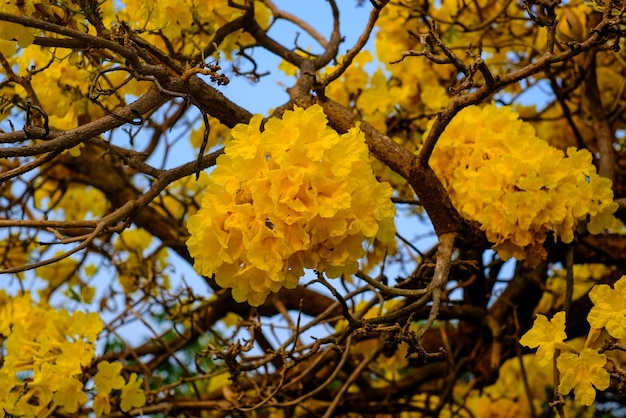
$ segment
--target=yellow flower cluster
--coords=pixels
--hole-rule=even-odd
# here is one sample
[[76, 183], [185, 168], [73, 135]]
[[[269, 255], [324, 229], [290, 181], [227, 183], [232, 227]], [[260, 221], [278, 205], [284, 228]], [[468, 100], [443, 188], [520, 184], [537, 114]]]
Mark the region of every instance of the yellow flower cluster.
[[[421, 49], [419, 42], [411, 33], [424, 33], [428, 31], [428, 26], [411, 11], [415, 7], [401, 2], [393, 2], [382, 10], [381, 15], [377, 23], [379, 29], [375, 37], [376, 54], [379, 62], [386, 63], [385, 70], [391, 77], [384, 87], [390, 91], [386, 94], [396, 100], [387, 104], [391, 111], [398, 105], [412, 115], [431, 114], [446, 106], [450, 100], [447, 88], [456, 75], [452, 66], [435, 65], [426, 59], [406, 59], [400, 63], [389, 64], [400, 59], [404, 51]], [[379, 94], [368, 91], [360, 104], [366, 108], [380, 101]], [[381, 90], [383, 87], [384, 73], [380, 70], [371, 78], [372, 90]]]
[[[45, 280], [48, 285], [37, 291], [40, 300], [48, 301], [52, 295], [60, 291], [68, 298], [81, 301], [88, 304], [92, 302], [97, 288], [88, 284], [89, 280], [84, 278], [91, 278], [95, 276], [98, 268], [93, 264], [84, 265], [69, 256], [54, 263], [40, 267], [35, 270], [38, 278]], [[57, 251], [54, 256], [60, 256], [64, 251]]]
[[[152, 42], [163, 50], [167, 50], [168, 44], [164, 42], [162, 36], [166, 37], [169, 44], [184, 54], [193, 54], [201, 51], [199, 45], [207, 45], [220, 28], [243, 15], [245, 11], [242, 7], [238, 7], [227, 0], [221, 0], [205, 3], [188, 0], [163, 0], [148, 2], [141, 0], [123, 0], [119, 4], [121, 10], [116, 10], [116, 17], [129, 23], [133, 29], [139, 29], [145, 32], [144, 38]], [[227, 59], [231, 59], [234, 51], [238, 50], [239, 46], [248, 44], [253, 41], [252, 37], [240, 29], [225, 38], [220, 46], [220, 51], [225, 55]], [[254, 1], [254, 8], [255, 19], [262, 28], [268, 28], [272, 12], [260, 1]], [[202, 29], [197, 28], [200, 22]]]
[[217, 161], [199, 211], [189, 219], [188, 228], [191, 236], [187, 243], [196, 271], [207, 276], [214, 275], [219, 286], [232, 288], [235, 300], [257, 306], [264, 302], [268, 294], [283, 287], [295, 288], [306, 267], [323, 271], [330, 277], [354, 273], [358, 267], [358, 260], [365, 255], [364, 241], [380, 240], [386, 243], [395, 237], [394, 221], [395, 209], [390, 199], [392, 191], [388, 184], [378, 182], [373, 174], [363, 133], [356, 127], [342, 136], [327, 126], [327, 120], [320, 106], [314, 105], [305, 110], [300, 108], [285, 112], [282, 119], [270, 119], [261, 133], [262, 116], [255, 115], [248, 125], [238, 125], [232, 131], [233, 140], [226, 144], [224, 153]]
[[[71, 314], [64, 310], [56, 310], [49, 307], [33, 306], [29, 294], [7, 300], [0, 308], [0, 334], [2, 343], [0, 347], [5, 354], [0, 372], [0, 410], [12, 416], [48, 416], [58, 407], [67, 414], [72, 414], [89, 400], [83, 390], [82, 372], [84, 367], [89, 367], [94, 357], [94, 344], [103, 325], [97, 313], [86, 314], [78, 311]], [[27, 383], [21, 380], [18, 375], [29, 376]]]
[[[44, 48], [31, 44], [40, 31], [3, 21], [0, 25], [0, 51], [7, 59], [16, 74], [31, 78], [39, 103], [49, 117], [49, 126], [59, 129], [71, 129], [101, 116], [105, 113], [97, 106], [91, 104], [88, 95], [94, 77], [99, 71], [110, 70], [120, 65], [119, 58], [104, 51], [74, 51], [56, 48]], [[206, 56], [202, 45], [210, 45], [216, 32], [222, 27], [243, 15], [246, 11], [226, 0], [221, 0], [199, 5], [193, 1], [163, 0], [146, 2], [141, 0], [124, 0], [118, 2], [106, 1], [98, 2], [97, 13], [101, 18], [105, 29], [117, 35], [121, 32], [121, 22], [125, 22], [132, 29], [141, 33], [141, 37], [165, 51], [173, 49], [180, 55]], [[96, 29], [85, 17], [94, 10], [46, 0], [9, 0], [0, 2], [0, 11], [16, 15], [33, 16], [56, 23], [63, 21], [63, 26], [96, 35]], [[111, 71], [106, 74], [106, 83], [99, 87], [109, 89], [119, 89], [117, 95], [103, 95], [98, 99], [107, 109], [114, 109], [126, 103], [122, 99], [129, 95], [139, 96], [146, 91], [150, 83], [133, 79], [127, 82], [128, 73], [124, 71]], [[225, 57], [230, 60], [234, 52], [244, 45], [253, 44], [253, 37], [239, 29], [225, 37], [214, 54], [214, 58]], [[254, 4], [255, 19], [262, 28], [269, 27], [272, 12], [261, 2], [257, 0]], [[16, 95], [25, 99], [33, 95], [21, 85], [11, 83], [0, 87], [2, 97], [12, 97]], [[79, 154], [80, 150], [74, 149], [72, 155]]]
[[455, 206], [465, 218], [478, 222], [502, 258], [528, 259], [536, 261], [544, 257], [543, 242], [551, 231], [564, 242], [571, 242], [578, 222], [589, 217], [588, 230], [592, 233], [599, 233], [606, 228], [619, 228], [619, 223], [612, 214], [616, 209], [610, 180], [597, 176], [590, 152], [583, 150], [567, 149], [567, 155], [536, 137], [532, 126], [518, 119], [518, 115], [509, 108], [490, 105], [483, 108], [471, 106], [460, 112], [452, 121], [441, 136], [433, 153], [430, 163], [448, 191]]
[[[123, 365], [119, 363], [99, 362], [93, 381], [97, 394], [91, 398], [87, 395], [94, 392], [93, 388], [85, 388], [84, 384], [90, 377], [86, 374], [93, 362], [95, 345], [98, 335], [103, 330], [103, 324], [98, 314], [77, 311], [71, 314], [62, 309], [56, 310], [48, 306], [34, 305], [29, 294], [11, 298], [0, 291], [0, 351], [4, 354], [0, 369], [0, 415], [33, 417], [48, 416], [58, 410], [66, 415], [73, 415], [92, 399], [92, 406], [97, 417], [110, 413], [112, 403], [118, 403], [123, 412], [145, 405], [145, 394], [140, 386], [143, 380], [134, 373], [126, 380], [121, 376]], [[114, 389], [120, 390], [119, 399], [112, 400]]]
[[[97, 69], [93, 67], [93, 61], [86, 53], [72, 52], [62, 52], [58, 49], [41, 48], [33, 45], [11, 55], [7, 55], [7, 59], [15, 69], [17, 74], [26, 74], [29, 68], [47, 69], [32, 74], [32, 80], [39, 103], [48, 116], [50, 126], [59, 129], [71, 129], [79, 126], [79, 119], [84, 122], [103, 116], [104, 112], [98, 107], [91, 104], [88, 95], [91, 84], [97, 70], [110, 69], [116, 64], [105, 62]], [[124, 95], [141, 95], [147, 90], [149, 82], [132, 80], [122, 88]], [[16, 84], [11, 88], [3, 86], [1, 93], [7, 97], [15, 95], [25, 98], [30, 95], [21, 84]], [[120, 86], [128, 74], [123, 71], [114, 71], [107, 74], [107, 81], [113, 86]], [[125, 102], [112, 95], [100, 97], [101, 104], [112, 110]], [[67, 151], [74, 157], [80, 155], [80, 146]]]
[[[37, 185], [34, 194], [34, 202], [37, 208], [46, 211], [51, 212], [72, 220], [83, 219], [91, 219], [101, 217], [107, 210], [108, 202], [104, 194], [99, 189], [73, 182], [66, 185], [58, 181], [47, 178], [38, 178], [35, 184]], [[54, 167], [47, 171], [51, 177], [60, 178], [71, 178], [71, 171]]]

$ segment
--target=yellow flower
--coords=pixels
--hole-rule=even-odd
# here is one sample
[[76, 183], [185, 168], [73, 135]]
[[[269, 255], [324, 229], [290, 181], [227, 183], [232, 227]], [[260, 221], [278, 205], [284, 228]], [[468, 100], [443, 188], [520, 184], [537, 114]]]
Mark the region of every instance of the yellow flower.
[[75, 342], [65, 341], [61, 342], [60, 345], [61, 354], [57, 356], [55, 363], [58, 366], [69, 374], [73, 375], [77, 375], [81, 373], [82, 367], [89, 366], [94, 356], [94, 346], [81, 340]]
[[74, 379], [66, 380], [61, 389], [54, 393], [53, 398], [55, 403], [62, 406], [64, 411], [71, 413], [77, 412], [79, 406], [87, 402], [87, 396], [83, 391], [83, 384], [79, 381]]
[[626, 337], [626, 276], [622, 276], [614, 285], [613, 289], [604, 284], [594, 286], [589, 294], [590, 298], [594, 304], [587, 317], [592, 328], [600, 328], [604, 327], [612, 337], [619, 339]]
[[94, 343], [96, 341], [98, 334], [103, 330], [103, 324], [98, 314], [94, 312], [87, 314], [80, 311], [75, 311], [72, 316], [72, 323], [67, 333], [73, 337], [78, 335], [78, 339], [86, 338], [90, 342]]
[[120, 406], [123, 412], [127, 412], [134, 407], [140, 408], [145, 404], [146, 400], [145, 394], [140, 386], [144, 379], [137, 379], [136, 373], [132, 373], [127, 382], [121, 389], [121, 401]]
[[546, 316], [538, 314], [532, 327], [528, 332], [521, 337], [520, 344], [532, 348], [539, 347], [536, 354], [539, 366], [545, 366], [553, 359], [555, 351], [556, 345], [562, 343], [566, 337], [565, 328], [565, 311], [557, 312], [549, 322]]
[[94, 398], [93, 403], [93, 409], [95, 413], [98, 418], [104, 415], [110, 414], [111, 410], [110, 398], [108, 394], [102, 394], [98, 393]]
[[332, 277], [356, 272], [359, 260], [366, 254], [363, 243], [372, 243], [375, 238], [386, 243], [396, 237], [393, 220], [395, 209], [390, 199], [392, 191], [388, 184], [378, 182], [373, 174], [363, 133], [356, 127], [342, 136], [327, 126], [327, 120], [320, 106], [314, 105], [305, 110], [300, 108], [285, 112], [282, 119], [270, 119], [261, 133], [261, 115], [254, 116], [248, 125], [238, 125], [232, 131], [233, 140], [225, 145], [225, 154], [218, 158], [216, 167], [211, 173], [199, 211], [189, 219], [187, 226], [191, 236], [187, 243], [196, 271], [207, 276], [214, 275], [219, 286], [232, 288], [235, 300], [257, 306], [264, 302], [268, 294], [283, 287], [294, 288], [306, 268], [314, 268]]
[[565, 395], [574, 389], [575, 397], [576, 401], [588, 406], [594, 402], [596, 393], [594, 387], [599, 390], [603, 390], [609, 387], [610, 381], [610, 375], [604, 367], [606, 363], [606, 355], [598, 353], [595, 349], [584, 348], [579, 355], [572, 353], [562, 353], [557, 360], [557, 366], [561, 375], [560, 382], [558, 390], [560, 394]]
[[98, 394], [109, 394], [112, 389], [121, 389], [125, 383], [120, 374], [122, 369], [122, 364], [118, 362], [111, 363], [107, 361], [100, 361], [97, 367], [98, 371], [94, 377], [94, 383], [98, 391]]

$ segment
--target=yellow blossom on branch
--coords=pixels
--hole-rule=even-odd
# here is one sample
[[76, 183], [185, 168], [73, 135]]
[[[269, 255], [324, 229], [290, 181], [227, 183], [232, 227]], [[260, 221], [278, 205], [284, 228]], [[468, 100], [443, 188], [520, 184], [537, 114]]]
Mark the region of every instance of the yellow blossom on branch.
[[[56, 310], [48, 306], [35, 305], [28, 293], [11, 299], [0, 306], [0, 349], [4, 354], [3, 362], [0, 368], [0, 386], [8, 387], [13, 396], [3, 397], [0, 392], [0, 409], [11, 415], [44, 416], [58, 406], [67, 413], [74, 413], [89, 400], [83, 389], [83, 369], [91, 364], [94, 358], [95, 342], [104, 325], [96, 312], [87, 314], [77, 311], [72, 314], [62, 309]], [[26, 383], [19, 378], [25, 373], [33, 376]]]
[[536, 354], [539, 366], [545, 366], [553, 359], [555, 352], [556, 346], [562, 344], [566, 337], [565, 328], [565, 312], [562, 311], [555, 314], [551, 320], [548, 320], [546, 316], [538, 314], [532, 327], [528, 332], [521, 337], [520, 344], [532, 348], [539, 347]]
[[140, 387], [144, 379], [137, 379], [136, 373], [132, 373], [127, 382], [121, 389], [121, 402], [120, 404], [122, 411], [127, 412], [134, 407], [141, 407], [145, 404], [146, 400], [145, 393]]
[[483, 107], [471, 106], [458, 113], [442, 134], [429, 162], [448, 191], [455, 206], [464, 217], [479, 223], [496, 250], [503, 259], [514, 257], [521, 260], [527, 258], [535, 262], [546, 257], [542, 245], [550, 231], [566, 243], [572, 242], [577, 222], [589, 218], [588, 230], [592, 233], [599, 233], [606, 229], [618, 228], [620, 224], [613, 215], [618, 206], [613, 200], [611, 181], [598, 175], [590, 153], [586, 150], [567, 149], [567, 155], [537, 137], [531, 125], [518, 119], [518, 115], [509, 108], [490, 105]]
[[606, 355], [600, 354], [594, 349], [586, 348], [581, 351], [580, 355], [572, 353], [562, 353], [557, 360], [557, 366], [561, 375], [560, 383], [558, 389], [559, 393], [563, 395], [568, 394], [573, 388], [576, 401], [588, 406], [594, 402], [596, 393], [594, 387], [599, 390], [603, 390], [607, 389], [610, 383], [610, 376], [608, 372], [604, 367], [606, 364]]
[[145, 403], [145, 394], [140, 387], [143, 380], [138, 378], [134, 372], [125, 383], [121, 373], [123, 367], [122, 363], [116, 362], [100, 361], [97, 367], [98, 371], [94, 377], [94, 384], [97, 390], [97, 394], [94, 398], [93, 407], [97, 417], [110, 413], [111, 407], [111, 391], [115, 389], [119, 389], [121, 406], [123, 411], [127, 411], [134, 407], [142, 407]]
[[61, 388], [54, 393], [53, 399], [56, 404], [63, 406], [63, 410], [70, 413], [75, 413], [79, 407], [88, 401], [88, 397], [83, 391], [83, 384], [79, 381], [75, 379], [69, 379], [64, 382]]
[[622, 276], [614, 285], [613, 289], [604, 284], [594, 286], [588, 295], [594, 304], [588, 315], [588, 321], [592, 328], [600, 329], [604, 327], [612, 337], [619, 339], [626, 338], [626, 276]]
[[341, 136], [327, 125], [327, 120], [320, 106], [314, 105], [305, 110], [300, 108], [285, 112], [282, 119], [270, 119], [261, 133], [261, 115], [254, 116], [248, 125], [238, 125], [232, 130], [233, 140], [225, 145], [225, 155], [219, 156], [200, 209], [187, 223], [191, 236], [187, 243], [196, 271], [207, 276], [214, 275], [219, 286], [232, 288], [235, 300], [257, 306], [264, 302], [268, 294], [283, 287], [295, 288], [306, 267], [323, 271], [331, 278], [356, 272], [359, 260], [365, 255], [364, 242], [371, 242], [376, 238], [384, 243], [395, 239], [394, 219], [395, 209], [390, 199], [392, 191], [388, 183], [379, 183], [373, 174], [363, 133], [356, 127]]
[[110, 397], [111, 396], [98, 393], [94, 398], [93, 403], [93, 409], [95, 413], [98, 418], [103, 415], [110, 414], [111, 410]]
[[[127, 0], [116, 3], [116, 17], [130, 23], [134, 29], [138, 29], [146, 33], [144, 37], [163, 49], [167, 46], [160, 37], [165, 36], [170, 45], [175, 45], [187, 53], [197, 52], [200, 45], [207, 44], [221, 27], [244, 15], [244, 8], [232, 2], [225, 0], [218, 0], [205, 3], [200, 3], [189, 0], [161, 0], [157, 2], [146, 2], [138, 0]], [[232, 58], [232, 54], [241, 45], [250, 43], [252, 39], [250, 35], [240, 30], [235, 30], [224, 39], [219, 46], [221, 51], [228, 59]], [[261, 1], [254, 1], [254, 16], [259, 26], [266, 29], [270, 22], [270, 11]], [[195, 29], [196, 24], [202, 24], [202, 30]]]
[[101, 361], [97, 367], [98, 371], [94, 377], [94, 382], [99, 394], [108, 394], [114, 389], [121, 389], [125, 383], [120, 374], [122, 369], [122, 364], [117, 362], [111, 363], [107, 361]]

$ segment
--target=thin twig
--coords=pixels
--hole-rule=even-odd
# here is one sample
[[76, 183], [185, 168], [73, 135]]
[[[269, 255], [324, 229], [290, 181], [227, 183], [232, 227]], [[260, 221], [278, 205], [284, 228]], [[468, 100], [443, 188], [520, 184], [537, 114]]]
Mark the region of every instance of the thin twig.
[[335, 395], [332, 402], [331, 402], [322, 418], [328, 418], [332, 417], [335, 410], [342, 399], [343, 395], [363, 371], [379, 354], [381, 347], [368, 353], [365, 357], [360, 363], [353, 371], [343, 384], [339, 391]]
[[330, 74], [325, 77], [319, 82], [320, 86], [324, 87], [340, 77], [352, 63], [354, 59], [366, 44], [377, 21], [383, 6], [389, 1], [385, 0], [380, 7], [372, 9], [367, 24], [365, 28], [352, 48], [347, 52], [338, 68]]

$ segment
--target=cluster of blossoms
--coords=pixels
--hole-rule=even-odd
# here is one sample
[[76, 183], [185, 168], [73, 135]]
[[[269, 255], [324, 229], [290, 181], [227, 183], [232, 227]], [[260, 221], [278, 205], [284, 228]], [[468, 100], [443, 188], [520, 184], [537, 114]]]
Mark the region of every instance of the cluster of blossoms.
[[590, 405], [595, 401], [596, 390], [605, 390], [610, 384], [610, 375], [607, 369], [607, 355], [598, 353], [598, 349], [592, 348], [604, 328], [614, 340], [626, 338], [626, 276], [622, 276], [612, 288], [604, 284], [594, 286], [589, 295], [591, 300], [594, 305], [587, 317], [591, 330], [583, 349], [579, 351], [564, 341], [567, 337], [565, 330], [565, 311], [557, 312], [550, 321], [544, 315], [538, 314], [532, 328], [520, 339], [520, 343], [531, 348], [537, 348], [537, 359], [540, 366], [549, 364], [557, 354], [556, 350], [563, 351], [555, 361], [560, 374], [559, 394], [565, 395], [574, 390], [576, 401], [584, 405]]
[[393, 189], [387, 184], [378, 182], [373, 174], [363, 133], [356, 127], [341, 136], [327, 125], [327, 120], [320, 106], [314, 105], [305, 110], [300, 108], [285, 112], [282, 119], [270, 119], [261, 133], [262, 116], [255, 115], [248, 125], [238, 125], [232, 131], [233, 140], [227, 143], [224, 154], [218, 158], [199, 211], [189, 219], [188, 228], [191, 236], [187, 243], [190, 253], [195, 258], [195, 270], [206, 276], [214, 275], [219, 286], [232, 288], [235, 301], [246, 301], [255, 307], [262, 304], [270, 292], [278, 291], [281, 287], [294, 288], [307, 268], [325, 272], [330, 278], [356, 272], [359, 259], [365, 255], [364, 242], [376, 239], [386, 243], [395, 237], [394, 221], [395, 209], [390, 199]]
[[[130, 23], [134, 29], [140, 29], [146, 32], [145, 38], [163, 50], [167, 50], [167, 45], [159, 35], [164, 35], [171, 45], [182, 49], [182, 52], [188, 54], [200, 52], [198, 45], [207, 45], [218, 30], [225, 25], [244, 15], [245, 8], [226, 0], [220, 0], [204, 3], [188, 0], [163, 0], [147, 3], [141, 0], [125, 0], [119, 3], [126, 7], [110, 15]], [[220, 50], [228, 60], [232, 58], [233, 52], [238, 50], [239, 46], [251, 43], [253, 39], [250, 35], [239, 29], [228, 35], [220, 44]], [[265, 29], [269, 26], [271, 15], [270, 10], [260, 1], [253, 1], [255, 19], [260, 26]], [[202, 30], [198, 30], [197, 24], [202, 26]]]
[[[0, 333], [4, 338], [4, 349], [6, 353], [0, 372], [0, 408], [11, 415], [44, 416], [49, 412], [51, 403], [69, 413], [76, 412], [79, 406], [87, 402], [87, 397], [83, 392], [83, 383], [79, 380], [83, 368], [90, 365], [94, 356], [94, 344], [98, 334], [102, 329], [102, 322], [97, 314], [86, 314], [76, 311], [72, 316], [65, 310], [57, 311], [49, 307], [32, 306], [30, 295], [24, 295], [7, 301], [0, 309]], [[27, 385], [16, 376], [20, 373], [32, 374]]]
[[[60, 129], [72, 129], [90, 119], [101, 117], [103, 113], [99, 107], [92, 106], [86, 92], [90, 90], [95, 73], [102, 70], [108, 70], [106, 89], [119, 89], [119, 98], [128, 95], [141, 96], [151, 84], [127, 79], [128, 73], [124, 71], [112, 71], [118, 64], [100, 58], [94, 59], [88, 51], [75, 52], [61, 51], [55, 48], [42, 48], [32, 45], [36, 35], [41, 31], [10, 22], [3, 22], [0, 26], [0, 51], [18, 74], [26, 75], [32, 68], [47, 69], [30, 73], [40, 106], [48, 113], [50, 126]], [[89, 12], [98, 15], [106, 29], [117, 35], [123, 33], [121, 28], [125, 25], [142, 33], [142, 37], [164, 51], [172, 48], [184, 55], [198, 54], [204, 58], [204, 51], [198, 45], [210, 45], [216, 32], [223, 26], [244, 15], [245, 10], [227, 0], [220, 0], [204, 4], [188, 0], [164, 0], [147, 2], [140, 0], [125, 0], [121, 1], [101, 1]], [[97, 31], [80, 8], [46, 0], [7, 0], [0, 3], [0, 11], [17, 16], [35, 16], [56, 23], [63, 22], [63, 26], [95, 35]], [[215, 52], [215, 57], [224, 56], [228, 59], [242, 46], [253, 42], [252, 36], [238, 29], [224, 38]], [[271, 12], [261, 1], [253, 2], [255, 19], [262, 28], [266, 29], [270, 24]], [[3, 84], [0, 88], [3, 97], [19, 96], [25, 98], [32, 96], [17, 82], [15, 85]], [[105, 107], [113, 109], [125, 103], [113, 95], [104, 95], [98, 98]], [[73, 153], [80, 153], [77, 148]]]
[[[96, 339], [104, 327], [98, 313], [87, 314], [77, 311], [71, 314], [64, 310], [56, 310], [51, 307], [33, 305], [29, 294], [11, 298], [2, 294], [4, 300], [0, 300], [0, 348], [4, 354], [0, 370], [0, 411], [13, 416], [48, 416], [59, 407], [64, 414], [73, 414], [89, 400], [84, 388], [85, 374], [93, 362]], [[120, 389], [121, 408], [125, 411], [145, 404], [145, 394], [140, 388], [141, 381], [133, 373], [127, 383], [120, 375], [122, 364], [103, 362], [98, 365], [98, 372], [94, 377], [94, 385], [98, 392], [93, 399], [93, 407], [97, 416], [111, 412], [110, 393], [112, 389]]]
[[[0, 303], [0, 346], [4, 353], [0, 374], [0, 411], [13, 416], [47, 416], [57, 409], [66, 414], [72, 414], [89, 401], [84, 384], [87, 379], [85, 372], [91, 365], [94, 359], [95, 342], [102, 328], [102, 321], [97, 313], [86, 314], [78, 311], [71, 314], [62, 309], [57, 310], [50, 307], [33, 305], [29, 294], [12, 298], [5, 297]], [[97, 392], [93, 399], [93, 408], [97, 416], [111, 412], [111, 389], [120, 389], [120, 404], [123, 412], [145, 404], [145, 395], [140, 386], [142, 381], [133, 373], [127, 383], [121, 375], [122, 363], [100, 362], [93, 381]]]
[[483, 108], [471, 106], [461, 111], [451, 122], [441, 136], [433, 153], [430, 163], [449, 193], [453, 203], [465, 218], [478, 222], [502, 258], [538, 260], [544, 257], [542, 245], [550, 231], [566, 243], [571, 242], [578, 222], [589, 217], [588, 230], [592, 233], [598, 233], [605, 229], [619, 228], [619, 223], [612, 214], [617, 208], [611, 187], [611, 180], [598, 176], [589, 151], [568, 148], [567, 155], [537, 137], [532, 126], [518, 119], [518, 115], [509, 108], [489, 105]]

